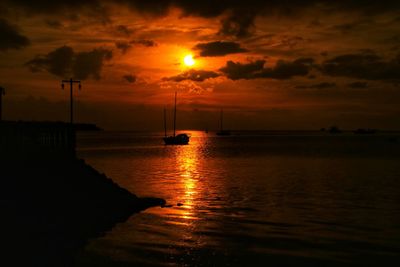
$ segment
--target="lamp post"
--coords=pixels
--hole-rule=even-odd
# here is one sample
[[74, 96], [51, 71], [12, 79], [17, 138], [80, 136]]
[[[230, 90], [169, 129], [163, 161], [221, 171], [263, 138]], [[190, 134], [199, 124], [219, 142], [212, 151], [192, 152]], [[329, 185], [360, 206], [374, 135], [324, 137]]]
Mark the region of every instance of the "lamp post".
[[2, 98], [4, 94], [5, 96], [5, 89], [2, 87], [0, 87], [0, 123], [2, 120]]
[[70, 85], [70, 120], [71, 128], [73, 125], [73, 84], [75, 83], [79, 84], [78, 85], [79, 90], [81, 90], [81, 81], [79, 80], [73, 80], [72, 78], [69, 80], [63, 80], [61, 81], [61, 85], [62, 89], [64, 89], [64, 85], [65, 83], [69, 83]]
[[75, 157], [76, 152], [75, 154], [76, 141], [74, 128], [73, 121], [74, 123], [73, 116], [73, 84], [78, 84], [78, 87], [80, 91], [81, 89], [81, 81], [77, 80], [73, 80], [72, 78], [69, 80], [63, 80], [61, 81], [61, 85], [62, 89], [64, 89], [64, 85], [65, 83], [70, 84], [70, 123], [69, 140], [70, 140], [69, 144], [69, 148], [71, 152], [72, 157]]

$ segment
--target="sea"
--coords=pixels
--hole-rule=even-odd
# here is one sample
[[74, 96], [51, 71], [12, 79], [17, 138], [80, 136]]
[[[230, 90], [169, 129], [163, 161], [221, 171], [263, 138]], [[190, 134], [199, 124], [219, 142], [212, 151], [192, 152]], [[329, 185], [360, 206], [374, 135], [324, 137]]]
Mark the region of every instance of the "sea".
[[76, 257], [76, 266], [400, 266], [400, 133], [390, 132], [380, 132], [373, 134], [356, 134], [349, 132], [334, 134], [315, 131], [237, 131], [228, 136], [218, 136], [213, 132], [187, 131], [191, 136], [189, 145], [165, 146], [162, 139], [164, 133], [130, 132], [101, 132], [79, 133], [78, 140], [78, 156], [121, 186], [140, 197], [160, 197], [168, 201], [165, 207], [154, 207], [133, 215], [127, 221], [118, 224], [100, 237], [90, 240]]

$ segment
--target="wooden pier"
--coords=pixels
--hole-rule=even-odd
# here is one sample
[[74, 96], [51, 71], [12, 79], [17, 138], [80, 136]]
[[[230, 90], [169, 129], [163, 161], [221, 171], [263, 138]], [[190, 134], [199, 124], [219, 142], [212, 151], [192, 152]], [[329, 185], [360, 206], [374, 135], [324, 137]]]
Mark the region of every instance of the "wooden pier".
[[13, 158], [29, 158], [68, 157], [75, 157], [76, 136], [75, 131], [69, 123], [55, 122], [38, 122], [4, 121], [0, 123], [0, 159]]

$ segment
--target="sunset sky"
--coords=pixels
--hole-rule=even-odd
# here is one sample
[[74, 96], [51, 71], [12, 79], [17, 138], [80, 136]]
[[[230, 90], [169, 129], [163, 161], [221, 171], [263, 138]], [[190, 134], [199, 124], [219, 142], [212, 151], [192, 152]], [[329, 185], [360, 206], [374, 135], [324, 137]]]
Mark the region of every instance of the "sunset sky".
[[[226, 129], [317, 129], [334, 125], [347, 129], [361, 128], [400, 129], [400, 1], [344, 0], [333, 1], [313, 0], [230, 1], [138, 0], [51, 0], [0, 0], [0, 86], [6, 89], [4, 100], [4, 118], [11, 120], [68, 120], [69, 90], [61, 90], [60, 81], [71, 77], [82, 80], [82, 91], [76, 90], [76, 120], [80, 122], [93, 122], [106, 129], [121, 130], [162, 130], [163, 106], [172, 111], [174, 91], [178, 92], [178, 129], [214, 129], [218, 127], [219, 109], [224, 108]], [[194, 62], [192, 66], [185, 64], [184, 58], [192, 55]]]

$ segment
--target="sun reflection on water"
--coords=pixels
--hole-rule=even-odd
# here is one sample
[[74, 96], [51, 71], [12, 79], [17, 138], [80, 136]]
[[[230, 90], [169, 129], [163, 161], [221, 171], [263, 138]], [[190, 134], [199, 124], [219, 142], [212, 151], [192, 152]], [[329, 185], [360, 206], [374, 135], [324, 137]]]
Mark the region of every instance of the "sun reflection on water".
[[[370, 139], [358, 138], [360, 144], [343, 143], [344, 135], [334, 142], [331, 136], [317, 136], [305, 143], [311, 137], [293, 136], [236, 136], [222, 138], [193, 131], [190, 143], [185, 146], [164, 146], [160, 136], [133, 139], [129, 144], [129, 149], [104, 149], [86, 151], [92, 165], [106, 173], [122, 186], [141, 196], [157, 196], [166, 199], [169, 205], [164, 208], [155, 207], [134, 215], [126, 222], [118, 225], [103, 237], [92, 242], [86, 247], [82, 267], [96, 258], [102, 266], [105, 259], [115, 259], [116, 265], [159, 266], [243, 266], [256, 265], [260, 262], [281, 263], [289, 265], [301, 259], [301, 263], [312, 265], [316, 263], [336, 263], [338, 256], [350, 265], [360, 265], [358, 251], [365, 252], [365, 263], [374, 259], [376, 264], [398, 258], [393, 238], [399, 232], [391, 211], [398, 210], [398, 190], [397, 183], [400, 171], [397, 157], [377, 161], [375, 153], [350, 156], [339, 154], [337, 146], [342, 145], [347, 150], [359, 145], [366, 148]], [[381, 253], [382, 246], [393, 252]], [[289, 151], [292, 147], [300, 151], [295, 152]], [[119, 134], [118, 139], [115, 144], [120, 147]], [[382, 174], [386, 182], [382, 185]], [[249, 262], [250, 258], [258, 262]]]
[[181, 218], [188, 220], [197, 218], [194, 214], [196, 203], [196, 197], [197, 199], [203, 190], [201, 180], [199, 169], [199, 147], [201, 144], [200, 138], [192, 138], [191, 143], [186, 146], [177, 147], [176, 156], [176, 162], [177, 170], [179, 174], [180, 180], [179, 182], [183, 192], [182, 196], [179, 196], [184, 202], [181, 209], [179, 209], [181, 214]]
[[200, 219], [200, 215], [198, 211], [205, 193], [207, 181], [204, 176], [203, 168], [205, 163], [202, 149], [203, 149], [206, 141], [206, 135], [202, 132], [193, 131], [189, 133], [192, 136], [188, 145], [178, 146], [163, 146], [164, 153], [168, 156], [161, 161], [157, 162], [161, 164], [155, 168], [162, 169], [161, 178], [161, 182], [153, 183], [154, 191], [160, 192], [164, 195], [168, 205], [161, 209], [157, 208], [147, 210], [146, 212], [155, 214], [164, 218], [168, 224], [179, 225], [187, 227], [195, 227], [194, 223]]

